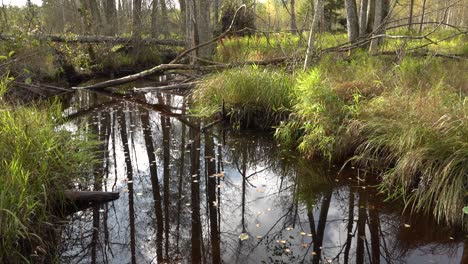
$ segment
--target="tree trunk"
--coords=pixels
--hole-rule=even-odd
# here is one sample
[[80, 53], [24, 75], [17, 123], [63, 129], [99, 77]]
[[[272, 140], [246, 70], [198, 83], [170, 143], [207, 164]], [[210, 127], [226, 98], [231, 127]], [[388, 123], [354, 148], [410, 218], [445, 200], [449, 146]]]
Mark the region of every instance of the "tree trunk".
[[359, 19], [359, 37], [362, 37], [366, 35], [367, 31], [367, 14], [369, 2], [368, 0], [361, 0], [360, 6]]
[[[196, 6], [197, 14], [196, 18], [198, 40], [197, 45], [201, 43], [208, 42], [212, 38], [211, 34], [210, 21], [210, 0], [198, 0]], [[197, 55], [201, 58], [206, 59], [210, 59], [212, 54], [213, 48], [212, 44], [198, 49]]]
[[116, 27], [115, 28], [116, 18], [116, 10], [115, 1], [113, 0], [105, 0], [104, 2], [104, 6], [106, 23], [105, 30], [105, 34], [111, 36], [115, 35], [115, 31]]
[[291, 0], [291, 32], [292, 34], [296, 34], [297, 32], [296, 14], [295, 9], [295, 0]]
[[424, 18], [426, 9], [426, 0], [423, 0], [422, 8], [422, 12], [420, 22], [419, 30], [419, 34], [421, 34], [423, 29]]
[[157, 38], [158, 36], [158, 0], [153, 0], [152, 4], [151, 21], [151, 37], [153, 38]]
[[359, 26], [357, 14], [356, 1], [354, 0], [345, 0], [347, 19], [348, 39], [351, 42], [355, 42], [357, 38], [359, 35]]
[[168, 18], [168, 14], [167, 7], [165, 0], [158, 0], [160, 1], [161, 11], [161, 18], [162, 22], [160, 26], [161, 30], [161, 33], [167, 38], [169, 34], [168, 32], [168, 28], [167, 26], [169, 22]]
[[411, 32], [412, 31], [413, 17], [414, 4], [414, 0], [410, 0], [409, 12], [408, 29]]
[[[374, 33], [373, 36], [378, 35], [382, 32], [381, 27], [382, 29], [383, 10], [384, 0], [375, 0], [375, 12], [373, 28]], [[379, 38], [375, 38], [371, 40], [369, 51], [372, 53], [376, 52], [379, 42]]]
[[135, 39], [140, 39], [141, 37], [141, 0], [133, 0], [133, 9], [132, 28], [132, 37]]
[[315, 3], [314, 15], [309, 35], [308, 42], [308, 46], [306, 51], [306, 55], [304, 65], [304, 71], [309, 66], [311, 53], [314, 49], [315, 35], [319, 30], [320, 23], [322, 20], [323, 15], [324, 17], [324, 0], [316, 0]]
[[367, 26], [366, 33], [370, 34], [373, 30], [375, 15], [375, 1], [377, 0], [369, 0], [368, 3], [369, 3], [367, 11]]
[[[214, 24], [217, 24], [219, 20], [219, 0], [215, 0], [213, 1], [214, 9]], [[181, 13], [182, 11], [182, 6], [181, 8]]]

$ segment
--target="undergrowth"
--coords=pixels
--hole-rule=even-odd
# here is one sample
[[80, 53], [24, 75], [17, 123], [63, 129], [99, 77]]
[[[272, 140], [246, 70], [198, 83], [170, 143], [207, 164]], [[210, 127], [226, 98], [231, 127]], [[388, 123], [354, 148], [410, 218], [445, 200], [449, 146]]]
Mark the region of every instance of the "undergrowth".
[[93, 150], [96, 144], [94, 140], [86, 140], [77, 134], [73, 135], [68, 132], [57, 129], [56, 125], [61, 119], [61, 106], [56, 102], [31, 106], [13, 105], [5, 101], [1, 97], [8, 87], [9, 79], [3, 79], [0, 84], [0, 155], [0, 260], [5, 263], [27, 262], [36, 254], [44, 254], [47, 248], [42, 238], [45, 229], [51, 220], [52, 208], [56, 208], [63, 200], [63, 191], [72, 180], [87, 176], [91, 172], [94, 159]]

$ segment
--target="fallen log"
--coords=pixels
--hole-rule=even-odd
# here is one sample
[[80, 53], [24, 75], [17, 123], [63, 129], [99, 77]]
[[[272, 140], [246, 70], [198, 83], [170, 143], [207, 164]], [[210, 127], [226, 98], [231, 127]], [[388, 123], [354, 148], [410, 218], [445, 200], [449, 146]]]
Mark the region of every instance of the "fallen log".
[[161, 91], [166, 91], [180, 89], [190, 89], [194, 87], [195, 87], [198, 82], [192, 82], [188, 83], [180, 83], [162, 86], [153, 87], [149, 87], [135, 88], [132, 90], [135, 92], [142, 92]]
[[[38, 40], [45, 41], [73, 43], [103, 43], [124, 44], [131, 43], [133, 38], [125, 37], [99, 36], [76, 35], [72, 36], [52, 35], [43, 34], [37, 35], [31, 35], [30, 37]], [[151, 38], [142, 38], [140, 44], [152, 45], [173, 46], [184, 46], [185, 42], [182, 40], [167, 40]], [[17, 38], [15, 36], [6, 34], [0, 34], [0, 40], [14, 40]]]
[[66, 216], [74, 213], [81, 210], [84, 210], [90, 207], [109, 202], [113, 201], [119, 198], [119, 193], [115, 192], [89, 191], [76, 191], [68, 190], [64, 192], [64, 204], [60, 203], [60, 206], [52, 208], [57, 215]]
[[235, 67], [250, 65], [270, 65], [281, 63], [287, 60], [287, 57], [280, 57], [276, 58], [258, 61], [249, 61], [241, 63], [236, 63], [217, 65], [204, 66], [181, 64], [162, 64], [147, 70], [141, 72], [136, 74], [130, 75], [120, 78], [114, 79], [91, 85], [87, 86], [79, 87], [72, 87], [72, 89], [80, 90], [83, 89], [100, 89], [119, 85], [127, 83], [159, 73], [163, 73], [167, 71], [174, 70], [188, 70], [211, 71], [225, 69]]
[[162, 64], [147, 70], [141, 72], [136, 74], [130, 75], [120, 78], [110, 80], [99, 83], [92, 85], [80, 87], [72, 87], [72, 89], [80, 90], [83, 89], [98, 89], [103, 88], [120, 85], [140, 79], [157, 73], [162, 73], [169, 70], [190, 70], [194, 68], [193, 65], [179, 64]]
[[81, 204], [86, 205], [90, 204], [91, 203], [102, 203], [109, 202], [115, 200], [119, 198], [119, 193], [117, 192], [113, 192], [91, 191], [70, 191], [70, 190], [64, 192], [64, 196], [67, 201], [68, 202], [77, 205]]

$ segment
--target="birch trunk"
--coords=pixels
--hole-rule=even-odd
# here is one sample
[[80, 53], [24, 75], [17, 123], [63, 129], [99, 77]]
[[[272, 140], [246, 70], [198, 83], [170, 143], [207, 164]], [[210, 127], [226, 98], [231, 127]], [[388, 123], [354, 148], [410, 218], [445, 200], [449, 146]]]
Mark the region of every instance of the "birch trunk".
[[315, 3], [314, 15], [309, 35], [308, 42], [308, 46], [306, 51], [306, 55], [304, 65], [304, 71], [309, 66], [311, 54], [314, 49], [315, 41], [315, 36], [317, 32], [318, 31], [319, 31], [320, 22], [322, 21], [322, 17], [324, 16], [324, 0], [316, 0]]

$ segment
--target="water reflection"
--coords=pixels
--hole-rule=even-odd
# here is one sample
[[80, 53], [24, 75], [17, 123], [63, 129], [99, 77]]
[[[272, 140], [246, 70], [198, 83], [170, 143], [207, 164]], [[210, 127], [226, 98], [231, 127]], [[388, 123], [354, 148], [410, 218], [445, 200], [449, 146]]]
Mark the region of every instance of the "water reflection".
[[88, 129], [95, 131], [103, 142], [101, 151], [103, 158], [92, 180], [81, 182], [78, 188], [94, 190], [117, 191], [121, 193], [120, 199], [111, 203], [81, 211], [70, 217], [70, 224], [63, 227], [60, 262], [68, 263], [320, 263], [466, 263], [468, 254], [467, 241], [463, 233], [433, 224], [427, 217], [400, 215], [398, 206], [384, 203], [373, 186], [366, 181], [366, 176], [352, 170], [343, 172], [339, 175], [333, 167], [309, 162], [295, 157], [293, 152], [283, 151], [272, 141], [260, 135], [225, 135], [221, 129], [212, 128], [202, 134], [198, 120], [184, 115], [187, 111], [183, 96], [149, 94], [131, 98], [118, 94], [82, 92], [75, 95], [66, 111], [71, 120], [68, 129], [74, 130], [79, 122], [86, 122]]

